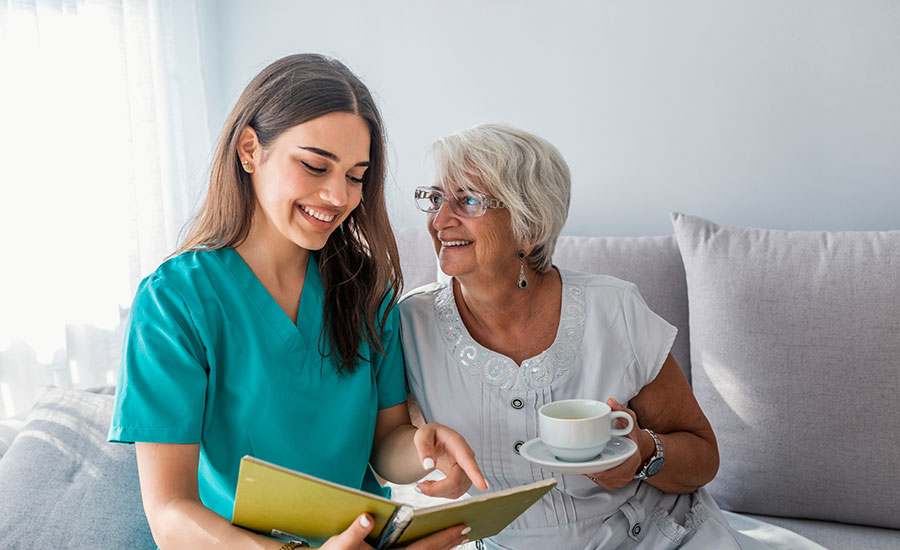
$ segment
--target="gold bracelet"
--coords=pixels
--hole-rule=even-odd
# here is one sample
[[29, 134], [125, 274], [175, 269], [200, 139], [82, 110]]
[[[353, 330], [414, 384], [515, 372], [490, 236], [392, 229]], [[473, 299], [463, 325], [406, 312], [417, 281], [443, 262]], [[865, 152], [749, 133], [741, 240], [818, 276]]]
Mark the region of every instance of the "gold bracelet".
[[281, 546], [278, 550], [293, 550], [304, 547], [308, 547], [308, 544], [302, 541], [288, 541]]

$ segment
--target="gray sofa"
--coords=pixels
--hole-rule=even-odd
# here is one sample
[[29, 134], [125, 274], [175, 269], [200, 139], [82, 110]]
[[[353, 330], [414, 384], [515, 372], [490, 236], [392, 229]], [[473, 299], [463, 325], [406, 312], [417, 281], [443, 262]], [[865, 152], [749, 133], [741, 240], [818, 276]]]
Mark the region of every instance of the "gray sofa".
[[[833, 550], [900, 549], [900, 231], [839, 233], [771, 231], [723, 226], [696, 217], [674, 214], [674, 235], [657, 237], [560, 237], [553, 259], [556, 265], [586, 272], [609, 274], [635, 283], [650, 307], [680, 329], [672, 350], [717, 434], [722, 465], [709, 489], [724, 509], [787, 528]], [[439, 275], [430, 238], [423, 227], [397, 231], [407, 288], [436, 281]]]
[[[589, 272], [610, 274], [636, 283], [649, 306], [680, 329], [673, 351], [717, 433], [721, 457], [720, 472], [709, 488], [723, 508], [793, 530], [833, 550], [900, 548], [900, 238], [900, 231], [863, 233], [782, 232], [726, 227], [689, 216], [673, 215], [674, 235], [662, 237], [561, 237], [554, 259], [557, 265]], [[46, 388], [26, 417], [0, 421], [0, 548], [155, 548], [141, 508], [133, 448], [104, 442], [113, 401], [108, 388], [93, 392]], [[402, 266], [408, 290], [439, 277], [430, 239], [422, 227], [397, 230]]]

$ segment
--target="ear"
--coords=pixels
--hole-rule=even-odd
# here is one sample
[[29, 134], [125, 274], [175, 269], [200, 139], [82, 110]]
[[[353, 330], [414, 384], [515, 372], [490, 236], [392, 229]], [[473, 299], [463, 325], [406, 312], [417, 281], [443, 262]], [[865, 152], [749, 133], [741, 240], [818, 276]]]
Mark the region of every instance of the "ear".
[[237, 151], [240, 162], [248, 161], [254, 165], [258, 164], [261, 150], [255, 130], [247, 124], [242, 131], [238, 142]]
[[520, 250], [525, 250], [526, 256], [530, 256], [536, 247], [536, 243], [539, 239], [539, 237], [529, 239], [524, 242], [520, 243]]

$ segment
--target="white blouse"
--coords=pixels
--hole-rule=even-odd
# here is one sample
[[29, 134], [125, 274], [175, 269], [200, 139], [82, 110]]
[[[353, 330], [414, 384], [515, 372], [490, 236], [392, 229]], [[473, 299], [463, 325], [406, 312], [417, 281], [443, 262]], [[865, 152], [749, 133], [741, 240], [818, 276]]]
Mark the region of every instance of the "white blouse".
[[[532, 548], [544, 545], [559, 548], [682, 548], [691, 539], [715, 541], [716, 548], [739, 548], [717, 506], [703, 489], [691, 495], [668, 495], [645, 483], [634, 481], [619, 490], [607, 491], [581, 475], [560, 474], [543, 470], [518, 455], [520, 445], [538, 436], [538, 408], [549, 402], [577, 397], [605, 401], [610, 397], [626, 404], [657, 376], [675, 339], [676, 329], [649, 309], [634, 284], [614, 278], [558, 269], [562, 279], [562, 304], [556, 339], [548, 349], [518, 366], [509, 358], [479, 345], [469, 334], [460, 317], [451, 282], [435, 283], [413, 290], [400, 301], [401, 331], [410, 390], [427, 420], [447, 425], [462, 434], [473, 449], [491, 492], [555, 476], [558, 485], [496, 537], [484, 542], [492, 548]], [[481, 493], [473, 487], [469, 493]]]

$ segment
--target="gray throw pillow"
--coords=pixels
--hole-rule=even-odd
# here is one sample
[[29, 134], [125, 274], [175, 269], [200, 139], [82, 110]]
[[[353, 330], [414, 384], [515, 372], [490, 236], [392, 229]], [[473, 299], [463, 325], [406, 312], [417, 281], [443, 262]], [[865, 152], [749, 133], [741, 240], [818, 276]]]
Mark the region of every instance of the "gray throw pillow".
[[693, 388], [718, 437], [721, 462], [719, 474], [708, 488], [725, 509], [742, 512], [900, 528], [900, 334], [900, 231], [835, 233], [780, 231], [731, 227], [680, 214], [672, 214], [673, 225], [684, 262], [688, 287]]
[[106, 438], [111, 416], [113, 396], [49, 387], [42, 389], [22, 429], [0, 462], [0, 549], [42, 548], [155, 548], [142, 506], [133, 446], [107, 443]]

